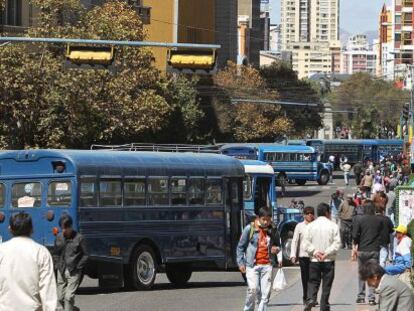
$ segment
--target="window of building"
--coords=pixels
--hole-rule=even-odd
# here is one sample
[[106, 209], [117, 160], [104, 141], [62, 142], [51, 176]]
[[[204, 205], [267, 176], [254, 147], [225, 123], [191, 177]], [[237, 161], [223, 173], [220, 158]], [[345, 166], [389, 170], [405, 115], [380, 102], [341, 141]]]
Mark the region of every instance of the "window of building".
[[148, 193], [149, 205], [168, 205], [169, 203], [168, 178], [149, 178], [148, 181]]
[[129, 179], [125, 180], [124, 185], [124, 206], [142, 206], [146, 205], [146, 186], [145, 179], [143, 178], [141, 179]]
[[40, 182], [24, 182], [18, 183], [13, 184], [12, 189], [12, 208], [26, 208], [41, 207], [41, 186]]
[[6, 0], [5, 7], [3, 13], [2, 20], [3, 24], [8, 25], [17, 26], [21, 26], [22, 24], [22, 0]]
[[49, 183], [48, 190], [47, 202], [48, 206], [67, 207], [71, 206], [71, 197], [72, 193], [71, 188], [71, 182], [69, 181], [54, 181]]
[[112, 179], [110, 180], [101, 180], [99, 184], [100, 196], [100, 206], [105, 207], [121, 207], [122, 205], [122, 191], [121, 180], [119, 179]]

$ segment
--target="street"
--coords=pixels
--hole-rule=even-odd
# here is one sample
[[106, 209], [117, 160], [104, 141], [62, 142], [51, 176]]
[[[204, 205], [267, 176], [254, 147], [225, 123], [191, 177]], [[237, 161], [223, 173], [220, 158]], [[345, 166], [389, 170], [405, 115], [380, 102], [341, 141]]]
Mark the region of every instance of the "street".
[[[246, 287], [240, 274], [236, 272], [201, 272], [194, 273], [186, 288], [176, 289], [170, 284], [164, 274], [158, 275], [155, 288], [150, 291], [104, 291], [98, 288], [97, 281], [86, 278], [83, 282], [78, 292], [76, 303], [80, 310], [145, 310], [160, 311], [167, 310], [172, 311], [191, 310], [195, 309], [199, 311], [210, 310], [242, 310], [244, 303]], [[350, 261], [350, 251], [341, 251], [337, 260], [335, 280], [331, 296], [332, 311], [348, 311], [352, 310], [365, 311], [377, 309], [368, 305], [356, 305], [357, 269], [356, 263]], [[306, 205], [316, 206], [321, 201], [328, 202], [331, 194], [338, 188], [346, 189], [341, 175], [336, 175], [334, 180], [335, 184], [330, 184], [322, 186], [310, 182], [303, 186], [290, 185], [287, 189], [287, 196], [278, 200], [279, 205], [288, 206], [292, 198], [303, 199]], [[303, 310], [299, 267], [287, 267], [285, 269], [288, 285], [285, 290], [279, 293], [272, 293], [269, 310], [293, 311]], [[351, 192], [353, 188], [349, 187], [347, 192]]]

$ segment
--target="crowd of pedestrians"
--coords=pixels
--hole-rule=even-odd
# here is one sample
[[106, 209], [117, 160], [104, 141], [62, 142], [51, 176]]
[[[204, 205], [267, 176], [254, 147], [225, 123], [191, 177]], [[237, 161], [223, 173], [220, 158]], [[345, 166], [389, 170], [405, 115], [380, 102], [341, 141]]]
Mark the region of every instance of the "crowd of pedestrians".
[[88, 253], [81, 234], [72, 229], [72, 218], [68, 215], [63, 215], [59, 221], [61, 233], [57, 235], [54, 249], [50, 252], [47, 248], [37, 243], [30, 238], [33, 232], [33, 226], [31, 216], [23, 211], [10, 217], [9, 228], [13, 238], [6, 242], [0, 244], [0, 310], [13, 310], [54, 311], [59, 310], [70, 311], [78, 309], [74, 306], [75, 298], [75, 293], [80, 284], [82, 272], [88, 258]]

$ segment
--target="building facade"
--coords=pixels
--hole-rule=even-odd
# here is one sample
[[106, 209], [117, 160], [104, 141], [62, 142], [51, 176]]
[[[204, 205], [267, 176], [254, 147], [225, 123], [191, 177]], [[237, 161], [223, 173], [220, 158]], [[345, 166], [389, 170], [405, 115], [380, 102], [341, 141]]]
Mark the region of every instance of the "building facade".
[[377, 53], [371, 46], [368, 42], [366, 35], [356, 35], [350, 37], [346, 45], [346, 50], [342, 51], [341, 58], [341, 74], [352, 74], [360, 72], [364, 72], [376, 77], [377, 69]]
[[[264, 36], [262, 32], [261, 5], [260, 7], [261, 1], [259, 0], [238, 0], [238, 13], [239, 19], [242, 24], [247, 20], [249, 27], [248, 31], [249, 35], [249, 39], [244, 41], [249, 45], [247, 47], [248, 55], [243, 55], [239, 52], [239, 59], [245, 56], [247, 57], [248, 63], [256, 67], [260, 66], [260, 52], [264, 43]], [[224, 3], [228, 1], [220, 1]], [[239, 28], [241, 26], [239, 23]]]
[[338, 72], [340, 67], [339, 62], [340, 47], [339, 38], [339, 0], [320, 0], [316, 1], [306, 0], [281, 0], [281, 49], [292, 52], [292, 61], [293, 68], [298, 74], [299, 78], [308, 77], [316, 73], [325, 73]]
[[377, 76], [390, 81], [394, 80], [394, 51], [393, 20], [393, 8], [389, 7], [384, 4], [380, 13], [379, 20], [379, 31], [378, 46], [373, 45], [377, 52]]

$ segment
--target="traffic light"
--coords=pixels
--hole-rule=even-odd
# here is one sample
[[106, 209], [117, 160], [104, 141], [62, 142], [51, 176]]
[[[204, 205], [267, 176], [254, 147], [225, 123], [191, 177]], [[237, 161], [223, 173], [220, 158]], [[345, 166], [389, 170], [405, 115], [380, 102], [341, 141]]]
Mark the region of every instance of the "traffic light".
[[169, 50], [167, 57], [167, 70], [170, 72], [175, 72], [187, 74], [214, 74], [217, 69], [217, 53], [215, 49], [205, 50], [193, 50], [189, 49], [187, 50]]
[[403, 107], [402, 116], [404, 120], [409, 120], [410, 112], [410, 105], [409, 103], [405, 103]]
[[114, 59], [114, 46], [73, 46], [68, 44], [66, 52], [66, 59], [65, 66], [69, 68], [88, 69], [111, 69]]

